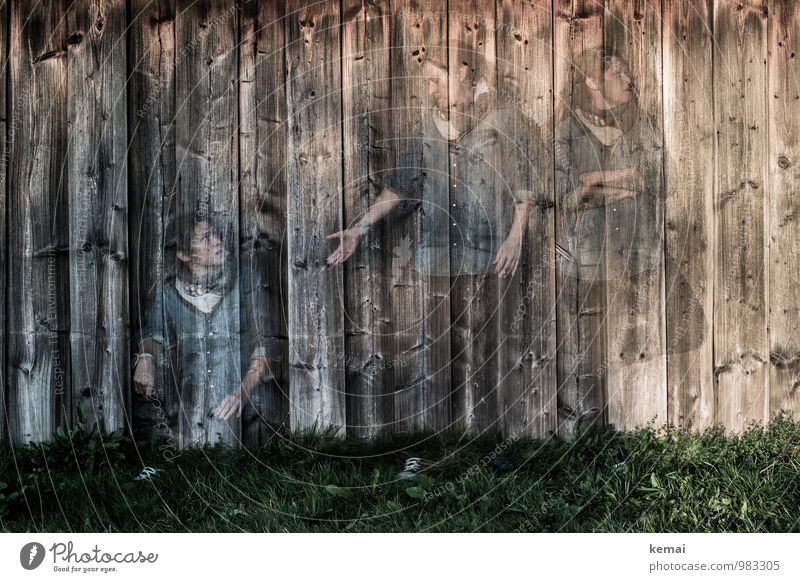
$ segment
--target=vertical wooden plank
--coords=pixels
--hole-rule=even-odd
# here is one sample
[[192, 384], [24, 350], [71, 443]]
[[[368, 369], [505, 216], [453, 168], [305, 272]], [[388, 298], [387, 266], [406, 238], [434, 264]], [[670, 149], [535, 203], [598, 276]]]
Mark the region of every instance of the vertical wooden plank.
[[[8, 51], [9, 33], [8, 29], [9, 19], [9, 4], [4, 0], [0, 2], [0, 21], [3, 25], [0, 29], [0, 288], [6, 289], [7, 265], [7, 247], [8, 249], [6, 222], [8, 208], [7, 204], [9, 192], [7, 186], [8, 168], [10, 157], [9, 144], [6, 139], [7, 132], [11, 121], [8, 114], [7, 85], [9, 69]], [[0, 337], [4, 346], [0, 349], [0, 443], [6, 439], [7, 418], [6, 397], [6, 348], [7, 344], [6, 325], [6, 306], [7, 296], [4, 292], [3, 302], [0, 306]]]
[[127, 192], [126, 157], [127, 153], [126, 86], [127, 77], [124, 32], [126, 28], [126, 8], [124, 0], [106, 0], [98, 2], [83, 0], [72, 4], [67, 13], [67, 121], [69, 128], [66, 176], [69, 211], [68, 217], [70, 232], [70, 271], [72, 380], [75, 406], [83, 409], [85, 430], [97, 425], [108, 432], [123, 427], [130, 394], [127, 228]]
[[[393, 150], [391, 142], [387, 139], [391, 124], [390, 95], [390, 10], [388, 1], [345, 0], [343, 6], [342, 52], [344, 169], [344, 225], [351, 226], [358, 223], [382, 189], [381, 172], [386, 169]], [[344, 286], [345, 358], [336, 363], [344, 366], [347, 391], [347, 433], [367, 438], [388, 427], [393, 419], [392, 361], [394, 357], [390, 343], [393, 327], [391, 322], [387, 272], [391, 265], [391, 257], [384, 246], [385, 229], [373, 229], [360, 244], [361, 250], [344, 266]]]
[[[588, 425], [601, 426], [604, 420], [606, 375], [605, 370], [605, 306], [604, 285], [571, 276], [562, 253], [557, 252], [557, 305], [558, 435], [563, 438], [570, 438], [576, 430]], [[560, 126], [575, 112], [577, 83], [582, 82], [580, 72], [587, 64], [580, 61], [585, 50], [603, 46], [603, 0], [555, 0], [554, 37], [554, 69], [556, 137]], [[569, 218], [568, 199], [571, 193], [571, 187], [563, 172], [558, 171], [555, 179], [556, 223], [556, 240], [559, 247], [565, 243], [565, 226]], [[563, 165], [556, 158], [556, 169], [562, 169]]]
[[69, 240], [66, 186], [67, 104], [66, 38], [63, 8], [57, 1], [32, 4], [14, 3], [11, 7], [11, 130], [12, 144], [9, 207], [8, 358], [8, 401], [10, 438], [16, 445], [49, 440], [55, 427], [68, 425], [72, 418], [69, 339]]
[[[451, 291], [451, 376], [453, 396], [453, 423], [474, 431], [495, 431], [498, 427], [498, 362], [509, 355], [505, 349], [498, 349], [497, 329], [490, 323], [497, 319], [499, 295], [506, 288], [493, 272], [484, 277], [472, 275], [458, 276], [457, 265], [451, 263], [451, 275], [454, 279]], [[493, 91], [497, 90], [495, 5], [493, 0], [466, 0], [448, 6], [448, 65], [451, 78], [460, 76], [462, 68], [466, 65], [472, 70], [477, 70], [476, 64], [485, 61], [485, 69], [476, 73], [468, 72], [468, 81], [479, 82], [473, 76], [485, 77]], [[453, 168], [449, 166], [454, 192], [450, 192], [452, 202], [464, 200], [463, 188], [470, 182], [468, 174], [476, 170], [471, 167], [457, 167], [455, 149], [467, 147], [464, 143], [452, 141], [450, 147]], [[464, 130], [471, 131], [482, 121], [475, 115]], [[464, 245], [464, 240], [451, 240], [452, 245]], [[493, 176], [485, 176], [487, 183], [493, 183]]]
[[[617, 0], [607, 0], [603, 43], [607, 54], [621, 57], [630, 68], [636, 88], [634, 92], [638, 100], [638, 119], [630, 133], [621, 139], [630, 141], [630, 165], [640, 176], [636, 188], [637, 224], [633, 225], [616, 213], [619, 203], [606, 204], [606, 235], [608, 350], [607, 385], [609, 422], [622, 429], [632, 429], [652, 421], [657, 425], [667, 421], [667, 403], [663, 242], [664, 201], [661, 32], [661, 0], [638, 0], [634, 3]], [[616, 257], [639, 252], [640, 258], [622, 262]], [[630, 235], [629, 231], [634, 228], [643, 232]]]
[[[135, 0], [131, 5], [131, 18], [128, 48], [130, 79], [128, 86], [129, 101], [128, 120], [130, 139], [128, 158], [129, 228], [131, 332], [135, 340], [147, 324], [157, 288], [175, 273], [174, 248], [166, 250], [167, 241], [173, 239], [171, 212], [175, 190], [175, 140], [174, 117], [175, 91], [175, 1]], [[177, 438], [179, 397], [176, 380], [168, 370], [168, 354], [164, 353], [159, 364], [156, 381], [156, 399], [149, 401], [133, 396], [132, 415], [135, 435], [149, 441], [165, 440], [170, 443]]]
[[770, 179], [769, 188], [768, 242], [769, 264], [769, 319], [768, 323], [770, 356], [769, 395], [770, 418], [778, 413], [797, 416], [800, 411], [800, 346], [797, 336], [797, 325], [800, 314], [800, 297], [797, 290], [797, 283], [800, 279], [800, 232], [797, 225], [800, 212], [800, 108], [800, 14], [795, 2], [776, 0], [772, 5], [769, 32], [769, 89], [768, 93], [769, 127], [769, 143], [768, 170]]
[[289, 195], [288, 212], [288, 269], [290, 397], [290, 425], [295, 430], [306, 429], [316, 425], [345, 427], [345, 391], [343, 367], [335, 365], [344, 354], [342, 282], [341, 270], [326, 267], [327, 233], [339, 231], [342, 224], [342, 163], [340, 33], [339, 3], [319, 3], [309, 6], [295, 0], [287, 2], [285, 35], [287, 73], [286, 96], [289, 125], [287, 182]]
[[768, 127], [766, 98], [767, 78], [767, 19], [763, 2], [754, 0], [737, 4], [716, 0], [714, 8], [714, 35], [715, 119], [718, 147], [716, 159], [716, 261], [714, 295], [714, 350], [717, 381], [717, 420], [729, 430], [740, 431], [751, 421], [764, 421], [768, 402], [766, 394], [768, 350], [766, 326], [765, 252], [764, 229], [767, 176], [767, 135]]
[[[545, 437], [557, 430], [557, 388], [555, 314], [556, 296], [553, 240], [555, 236], [553, 167], [551, 143], [553, 132], [553, 92], [552, 1], [540, 0], [520, 6], [512, 0], [499, 0], [497, 4], [497, 42], [498, 90], [501, 101], [512, 99], [523, 114], [531, 120], [542, 134], [528, 144], [529, 150], [524, 153], [532, 169], [532, 187], [537, 196], [536, 204], [529, 209], [529, 221], [519, 269], [519, 276], [513, 280], [514, 285], [500, 303], [499, 334], [508, 336], [508, 355], [503, 355], [497, 381], [502, 432], [507, 435]], [[534, 145], [549, 144], [545, 151], [537, 151]]]
[[[198, 219], [209, 218], [223, 221], [226, 226], [225, 239], [230, 253], [226, 268], [231, 276], [238, 276], [239, 204], [238, 192], [239, 172], [238, 142], [237, 43], [238, 17], [236, 4], [231, 0], [220, 2], [202, 0], [187, 6], [176, 15], [176, 46], [180, 48], [176, 56], [176, 135], [177, 195], [176, 212], [196, 212]], [[185, 444], [200, 444], [218, 442], [237, 443], [240, 439], [240, 421], [234, 418], [227, 422], [209, 414], [223, 398], [239, 385], [244, 371], [240, 367], [239, 312], [232, 314], [225, 330], [212, 330], [205, 333], [227, 334], [232, 376], [182, 393], [182, 434]], [[203, 369], [207, 368], [207, 356], [201, 351], [187, 356]], [[211, 376], [219, 371], [208, 369]]]
[[[240, 135], [241, 175], [240, 192], [241, 266], [259, 273], [268, 303], [256, 307], [267, 311], [271, 327], [266, 332], [273, 343], [285, 346], [287, 334], [286, 329], [286, 227], [287, 198], [286, 191], [286, 122], [283, 2], [267, 3], [248, 2], [241, 5], [240, 82]], [[270, 361], [270, 370], [275, 380], [262, 390], [257, 390], [252, 397], [252, 406], [243, 410], [242, 423], [243, 440], [248, 445], [257, 445], [270, 435], [269, 425], [288, 424], [288, 374], [284, 358], [280, 361]]]
[[[452, 426], [464, 424], [453, 409], [454, 392], [452, 374], [452, 290], [449, 267], [446, 272], [440, 272], [435, 275], [419, 274], [421, 297], [417, 308], [422, 317], [422, 338], [417, 345], [422, 347], [421, 355], [424, 359], [423, 382], [414, 387], [421, 390], [421, 407], [413, 412], [421, 415], [422, 427], [425, 432], [441, 431]], [[419, 123], [423, 126], [433, 113], [434, 106], [424, 68], [429, 57], [434, 56], [449, 69], [449, 57], [450, 48], [448, 12], [443, 5], [426, 1], [417, 3], [422, 15], [422, 44], [412, 49], [406, 48], [406, 58], [411, 58], [412, 68], [415, 60], [422, 65], [415, 70], [423, 84], [421, 117]], [[419, 255], [421, 242], [426, 235], [423, 217], [426, 213], [436, 213], [442, 209], [432, 207], [423, 194], [418, 202], [414, 226], [414, 244]], [[423, 157], [426, 172], [447, 176], [450, 168], [436, 167], [436, 161]]]
[[[392, 255], [391, 303], [397, 364], [394, 368], [395, 412], [395, 429], [401, 432], [417, 432], [444, 428], [450, 423], [450, 304], [449, 289], [414, 270], [414, 253], [421, 234], [421, 200], [411, 200], [397, 213], [398, 219], [389, 230], [389, 245]], [[420, 126], [430, 106], [423, 69], [427, 54], [431, 51], [443, 53], [447, 44], [447, 16], [440, 3], [430, 0], [407, 0], [393, 4], [391, 54], [391, 103], [395, 162], [391, 171], [401, 166], [403, 153], [416, 129]]]
[[665, 3], [663, 19], [664, 103], [664, 119], [667, 197], [666, 202], [666, 323], [668, 420], [676, 426], [690, 426], [702, 430], [715, 422], [712, 336], [714, 188], [713, 168], [708, 162], [714, 154], [712, 42], [712, 6], [708, 0], [680, 0]]

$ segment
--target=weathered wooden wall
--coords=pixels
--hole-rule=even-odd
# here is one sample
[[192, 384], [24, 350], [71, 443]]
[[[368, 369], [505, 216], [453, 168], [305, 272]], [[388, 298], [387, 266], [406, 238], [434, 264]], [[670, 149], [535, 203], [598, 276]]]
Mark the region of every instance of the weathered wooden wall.
[[[8, 3], [4, 0], [0, 5], [0, 21], [3, 25], [0, 29], [0, 90], [0, 186], [7, 193], [8, 166], [10, 158], [7, 136], [9, 132], [8, 97], [6, 89], [7, 83], [8, 68], [7, 63], [9, 16]], [[0, 434], [6, 434], [7, 411], [6, 406], [6, 342], [3, 342], [3, 348], [0, 352]], [[2, 243], [0, 250], [0, 288], [7, 289], [7, 246]], [[7, 196], [0, 196], [0, 240], [6, 241], [7, 201]], [[4, 308], [0, 313], [0, 337], [6, 338], [6, 314]]]
[[[157, 284], [175, 273], [175, 214], [204, 200], [210, 212], [229, 218], [239, 267], [260, 273], [275, 337], [286, 346], [286, 359], [272, 367], [277, 383], [255, 397], [226, 439], [257, 445], [277, 422], [302, 430], [317, 425], [339, 425], [341, 433], [370, 438], [381, 431], [435, 431], [454, 426], [507, 434], [571, 436], [586, 421], [632, 428], [651, 421], [702, 428], [719, 422], [736, 432], [751, 422], [800, 413], [800, 293], [800, 172], [800, 6], [788, 0], [450, 0], [239, 1], [91, 0], [68, 3], [0, 1], [0, 277], [5, 308], [0, 315], [0, 388], [3, 406], [0, 428], [14, 443], [47, 440], [57, 426], [159, 427], [181, 447], [220, 430], [204, 414], [208, 394], [178, 395], [162, 367], [157, 402], [132, 399], [130, 343], [145, 322]], [[464, 301], [478, 290], [458, 282], [454, 288], [411, 270], [411, 250], [420, 230], [419, 213], [407, 205], [369, 232], [345, 266], [329, 267], [324, 260], [335, 245], [324, 236], [355, 223], [374, 200], [428, 106], [422, 64], [425, 54], [457, 42], [485, 55], [497, 93], [516, 102], [548, 148], [534, 154], [537, 185], [518, 272], [475, 304]], [[556, 125], [571, 108], [584, 48], [603, 46], [626, 59], [656, 130], [642, 145], [656, 189], [663, 260], [656, 271], [602, 285], [566, 276], [556, 257], [565, 182], [557, 175], [552, 144]], [[481, 317], [496, 308], [493, 328], [480, 329]]]
[[73, 421], [74, 395], [69, 329], [70, 299], [70, 256], [83, 250], [71, 249], [67, 184], [67, 154], [68, 126], [67, 114], [68, 40], [73, 43], [77, 37], [68, 34], [61, 3], [41, 3], [28, 7], [18, 2], [11, 4], [10, 46], [7, 70], [11, 78], [9, 93], [12, 115], [10, 123], [13, 127], [9, 168], [11, 176], [7, 191], [8, 223], [8, 279], [5, 296], [7, 319], [7, 394], [8, 426], [12, 440], [19, 442], [46, 440], [56, 427]]

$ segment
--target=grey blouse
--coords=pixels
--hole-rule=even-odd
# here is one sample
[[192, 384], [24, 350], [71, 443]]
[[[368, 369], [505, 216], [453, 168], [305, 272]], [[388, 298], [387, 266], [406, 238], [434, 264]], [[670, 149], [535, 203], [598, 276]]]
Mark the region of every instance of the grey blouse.
[[[662, 259], [661, 223], [664, 197], [661, 133], [650, 116], [642, 114], [622, 136], [611, 145], [606, 145], [577, 114], [572, 114], [561, 122], [556, 129], [555, 156], [557, 175], [557, 202], [560, 210], [558, 228], [559, 259], [566, 273], [578, 278], [591, 279], [617, 278], [626, 273], [631, 274], [656, 268]], [[635, 192], [632, 196], [593, 208], [579, 209], [580, 193], [580, 175], [585, 172], [619, 170], [632, 167], [639, 174], [620, 186]]]
[[453, 275], [482, 274], [490, 271], [498, 249], [509, 233], [513, 219], [515, 202], [531, 202], [538, 183], [537, 175], [531, 162], [543, 155], [539, 128], [515, 108], [504, 106], [490, 109], [473, 128], [455, 140], [448, 141], [437, 128], [431, 110], [407, 141], [399, 165], [391, 176], [384, 180], [384, 185], [415, 206], [421, 217], [421, 229], [414, 260], [415, 271], [430, 275]]
[[[172, 281], [161, 285], [156, 293], [146, 326], [140, 334], [139, 341], [149, 339], [160, 344], [165, 352], [165, 362], [174, 367], [168, 375], [175, 380], [180, 391], [184, 418], [191, 423], [200, 424], [205, 422], [192, 417], [199, 410], [205, 419], [222, 399], [239, 385], [252, 357], [265, 356], [273, 360], [281, 359], [281, 341], [276, 335], [277, 327], [271, 319], [275, 314], [267, 314], [265, 295], [257, 274], [249, 269], [242, 269], [236, 282], [209, 313], [202, 312], [181, 296]], [[184, 428], [193, 440], [199, 436], [203, 440], [204, 426], [190, 426]], [[214, 435], [206, 435], [206, 440], [215, 441]]]

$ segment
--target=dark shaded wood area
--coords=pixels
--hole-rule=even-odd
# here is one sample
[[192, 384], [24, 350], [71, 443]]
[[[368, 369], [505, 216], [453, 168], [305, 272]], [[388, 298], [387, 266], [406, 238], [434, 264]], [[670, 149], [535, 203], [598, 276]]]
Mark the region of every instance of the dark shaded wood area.
[[[7, 63], [9, 11], [8, 2], [3, 1], [0, 5], [0, 22], [4, 23], [0, 31], [0, 63], [4, 63], [0, 77], [0, 188], [7, 192], [8, 169], [10, 158], [9, 143], [7, 137], [9, 131], [8, 96], [6, 91], [8, 70]], [[0, 353], [0, 434], [5, 434], [8, 414], [6, 407], [6, 390], [7, 386], [6, 375], [6, 352], [5, 347]], [[7, 278], [7, 249], [5, 243], [0, 250], [0, 286], [6, 290]], [[0, 240], [6, 241], [7, 197], [3, 195], [0, 199]], [[6, 314], [4, 308], [0, 313], [0, 337], [6, 338]]]
[[[384, 431], [435, 432], [453, 428], [494, 434], [569, 437], [610, 423], [627, 430], [651, 421], [703, 428], [719, 422], [733, 432], [778, 414], [796, 415], [800, 404], [798, 173], [800, 8], [791, 1], [675, 0], [429, 0], [255, 1], [96, 0], [0, 3], [0, 279], [5, 307], [0, 315], [0, 430], [15, 444], [47, 440], [58, 426], [125, 428], [168, 449], [215, 442], [256, 446], [282, 425], [298, 431], [335, 425], [342, 436], [372, 438]], [[475, 233], [460, 231], [453, 209], [483, 184], [497, 195], [483, 214], [502, 216], [504, 180], [516, 174], [516, 159], [527, 159], [525, 177], [514, 188], [528, 203], [517, 272], [504, 279], [451, 264], [446, 273], [424, 271], [433, 254], [429, 225], [445, 216], [435, 242], [451, 255]], [[462, 160], [487, 163], [498, 134], [465, 153], [466, 137], [494, 113], [512, 111], [516, 151], [493, 163], [491, 179]], [[365, 226], [356, 251], [342, 266], [325, 262], [339, 242], [325, 237], [361, 223], [387, 187], [403, 199], [378, 223]], [[587, 79], [611, 96], [609, 72], [629, 81], [626, 120], [603, 117]], [[195, 242], [182, 217], [210, 228], [202, 245], [218, 239], [222, 266], [197, 275]], [[153, 345], [153, 397], [145, 401], [135, 390], [132, 356]], [[259, 375], [237, 415], [223, 421], [214, 409], [244, 386], [249, 374]], [[469, 85], [473, 117], [447, 116], [461, 89]], [[231, 316], [220, 323], [202, 302], [220, 296]], [[431, 208], [425, 183], [447, 185], [439, 208]], [[492, 244], [504, 243], [512, 218], [506, 217]], [[437, 90], [431, 62], [449, 77]], [[575, 237], [594, 228], [590, 246]], [[391, 186], [399, 175], [412, 183]]]

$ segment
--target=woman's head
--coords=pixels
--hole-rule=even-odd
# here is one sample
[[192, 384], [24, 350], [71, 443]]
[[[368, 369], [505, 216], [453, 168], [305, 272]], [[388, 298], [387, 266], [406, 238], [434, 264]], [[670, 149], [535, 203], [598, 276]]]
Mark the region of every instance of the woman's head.
[[210, 268], [216, 267], [222, 265], [225, 257], [221, 239], [216, 233], [208, 222], [202, 221], [194, 224], [192, 235], [187, 248], [182, 249], [177, 252], [178, 259], [184, 262], [199, 266]]
[[423, 71], [428, 95], [435, 106], [441, 109], [460, 108], [472, 102], [475, 88], [481, 80], [491, 81], [488, 72], [488, 62], [484, 54], [471, 48], [457, 43], [450, 47], [431, 47], [425, 54], [423, 66]]
[[192, 212], [188, 212], [177, 217], [176, 224], [176, 255], [180, 266], [193, 273], [199, 273], [217, 270], [222, 268], [229, 253], [225, 243], [226, 228], [215, 219]]
[[443, 64], [436, 61], [428, 60], [423, 64], [423, 73], [425, 78], [427, 93], [433, 105], [441, 109], [448, 109], [450, 102], [449, 100], [451, 80], [446, 67]]
[[635, 99], [635, 87], [633, 74], [625, 61], [620, 57], [601, 48], [594, 48], [583, 51], [575, 65], [577, 76], [574, 89], [576, 98], [576, 106], [584, 110], [597, 109], [612, 109], [628, 103]]

